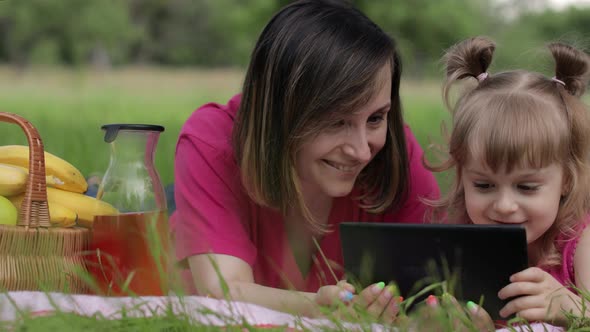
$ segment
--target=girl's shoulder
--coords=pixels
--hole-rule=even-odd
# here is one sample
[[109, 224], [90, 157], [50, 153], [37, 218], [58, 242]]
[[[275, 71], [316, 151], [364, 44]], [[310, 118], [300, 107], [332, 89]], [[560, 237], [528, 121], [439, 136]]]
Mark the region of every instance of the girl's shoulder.
[[590, 227], [588, 227], [590, 224], [590, 214], [587, 215], [574, 226], [573, 226], [571, 230], [565, 234], [562, 233], [559, 237], [559, 240], [565, 243], [577, 243], [582, 235], [590, 232]]
[[590, 214], [587, 215], [574, 226], [567, 231], [565, 231], [559, 234], [556, 239], [556, 245], [558, 249], [563, 252], [572, 250], [574, 251], [581, 236], [585, 233], [590, 233], [588, 225], [590, 224]]
[[590, 215], [587, 215], [584, 219], [579, 222], [576, 227], [566, 234], [562, 233], [557, 239], [556, 246], [561, 254], [562, 260], [560, 269], [556, 272], [562, 276], [560, 280], [564, 285], [570, 282], [575, 284], [575, 262], [578, 250], [584, 248], [590, 248], [590, 227], [587, 226], [590, 224]]
[[590, 248], [590, 215], [587, 215], [582, 222], [578, 224], [575, 230], [573, 238], [571, 242], [574, 242], [575, 244], [574, 248], [576, 249], [580, 244], [586, 247]]

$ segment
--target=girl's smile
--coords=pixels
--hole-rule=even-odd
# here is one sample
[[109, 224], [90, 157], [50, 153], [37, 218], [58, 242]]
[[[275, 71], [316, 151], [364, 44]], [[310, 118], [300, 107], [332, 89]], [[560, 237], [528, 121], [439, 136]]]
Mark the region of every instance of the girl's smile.
[[562, 168], [557, 162], [540, 169], [516, 167], [507, 173], [504, 168], [495, 172], [479, 163], [469, 162], [462, 173], [462, 178], [465, 195], [465, 201], [467, 212], [471, 221], [476, 224], [524, 225], [527, 233], [527, 242], [531, 244], [541, 237], [553, 224], [557, 216], [564, 185]]

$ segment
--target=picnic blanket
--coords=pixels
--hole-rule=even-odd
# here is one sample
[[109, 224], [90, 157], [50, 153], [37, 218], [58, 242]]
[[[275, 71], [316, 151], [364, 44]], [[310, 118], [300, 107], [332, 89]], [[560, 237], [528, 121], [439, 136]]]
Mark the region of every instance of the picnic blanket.
[[[334, 322], [324, 319], [314, 319], [295, 316], [285, 313], [272, 310], [253, 304], [214, 299], [206, 297], [194, 296], [177, 297], [173, 296], [161, 297], [104, 297], [89, 295], [71, 295], [59, 293], [25, 292], [9, 292], [0, 295], [0, 320], [7, 321], [13, 321], [20, 318], [23, 313], [34, 315], [50, 315], [57, 311], [72, 313], [85, 316], [100, 316], [106, 319], [120, 319], [123, 311], [127, 317], [146, 317], [152, 315], [162, 315], [171, 309], [177, 314], [187, 314], [197, 322], [206, 325], [216, 326], [241, 325], [245, 322], [251, 326], [270, 327], [283, 327], [294, 330], [307, 329], [313, 331], [319, 331], [329, 327], [333, 327]], [[533, 331], [544, 331], [555, 332], [564, 330], [549, 325], [539, 324], [532, 324]], [[367, 330], [367, 326], [362, 327], [352, 323], [342, 323], [341, 327], [347, 330]], [[373, 331], [385, 331], [390, 329], [378, 324], [371, 324], [369, 329]], [[521, 331], [530, 331], [527, 327]], [[497, 331], [509, 331], [503, 329]]]

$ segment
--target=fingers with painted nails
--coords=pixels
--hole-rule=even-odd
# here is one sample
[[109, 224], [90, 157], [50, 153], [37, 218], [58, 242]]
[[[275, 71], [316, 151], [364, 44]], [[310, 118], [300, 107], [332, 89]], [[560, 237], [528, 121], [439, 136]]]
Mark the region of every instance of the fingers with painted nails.
[[316, 304], [323, 307], [333, 307], [342, 304], [350, 303], [353, 299], [355, 291], [355, 287], [351, 284], [345, 280], [341, 280], [335, 285], [330, 285], [321, 287], [316, 294], [315, 299]]
[[448, 293], [444, 293], [440, 298], [430, 294], [423, 303], [418, 305], [416, 319], [411, 320], [409, 329], [418, 331], [425, 330], [435, 331], [440, 330], [467, 331], [494, 331], [495, 329], [493, 321], [486, 311], [470, 300], [463, 306], [452, 296]]
[[360, 312], [365, 312], [370, 316], [384, 323], [392, 323], [396, 318], [399, 311], [399, 306], [403, 299], [399, 294], [399, 290], [393, 283], [386, 286], [384, 282], [380, 282], [371, 285], [364, 289], [353, 301], [354, 304]]

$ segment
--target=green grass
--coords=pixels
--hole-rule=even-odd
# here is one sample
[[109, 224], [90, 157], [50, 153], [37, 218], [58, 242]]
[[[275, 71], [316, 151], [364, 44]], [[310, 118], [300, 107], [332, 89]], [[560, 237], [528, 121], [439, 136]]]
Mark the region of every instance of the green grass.
[[[111, 123], [143, 123], [164, 125], [166, 129], [160, 137], [156, 155], [156, 164], [164, 184], [173, 183], [173, 165], [175, 144], [182, 124], [197, 107], [209, 101], [224, 103], [240, 90], [244, 72], [240, 70], [219, 70], [136, 68], [123, 69], [109, 72], [73, 71], [69, 70], [40, 68], [22, 72], [9, 68], [0, 68], [0, 111], [11, 112], [24, 116], [38, 129], [43, 140], [46, 150], [68, 161], [77, 167], [87, 176], [94, 172], [103, 173], [107, 170], [110, 153], [108, 144], [104, 143], [101, 125]], [[409, 82], [402, 87], [405, 116], [424, 148], [430, 136], [435, 140], [439, 137], [439, 122], [446, 116], [439, 98], [439, 84], [435, 82]], [[15, 144], [27, 144], [22, 131], [16, 125], [0, 123], [0, 145]]]
[[[45, 69], [38, 69], [28, 72], [20, 73], [5, 67], [0, 72], [0, 110], [21, 115], [30, 121], [39, 131], [47, 151], [63, 158], [79, 168], [85, 176], [95, 172], [103, 173], [107, 170], [110, 153], [108, 144], [104, 143], [101, 125], [111, 123], [143, 123], [164, 125], [166, 130], [160, 137], [156, 154], [156, 165], [165, 184], [173, 181], [173, 162], [175, 145], [182, 124], [197, 106], [210, 101], [223, 102], [240, 89], [241, 72], [235, 71], [214, 71], [186, 70], [130, 69], [107, 73]], [[21, 130], [15, 125], [0, 123], [0, 144], [26, 144], [26, 139]]]

